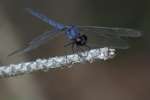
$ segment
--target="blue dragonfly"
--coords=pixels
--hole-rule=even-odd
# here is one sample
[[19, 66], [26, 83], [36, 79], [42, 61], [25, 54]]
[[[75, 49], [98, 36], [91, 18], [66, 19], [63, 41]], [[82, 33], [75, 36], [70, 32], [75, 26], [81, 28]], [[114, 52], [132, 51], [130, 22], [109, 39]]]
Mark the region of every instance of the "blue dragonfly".
[[37, 48], [47, 42], [49, 41], [47, 40], [53, 39], [56, 37], [60, 36], [60, 31], [64, 33], [68, 38], [69, 42], [68, 43], [64, 45], [64, 47], [71, 46], [73, 52], [75, 52], [75, 49], [81, 49], [85, 47], [89, 49], [91, 48], [95, 48], [106, 47], [117, 49], [125, 49], [129, 48], [129, 47], [128, 43], [124, 40], [124, 37], [129, 37], [136, 38], [141, 36], [141, 32], [133, 29], [125, 28], [107, 27], [91, 26], [87, 26], [69, 25], [65, 25], [49, 18], [45, 15], [37, 11], [33, 10], [29, 8], [25, 8], [27, 9], [25, 10], [33, 16], [48, 24], [53, 27], [53, 29], [40, 35], [36, 37], [27, 44], [29, 45], [25, 47], [15, 51], [8, 55], [9, 56], [11, 56], [19, 52], [21, 52], [25, 53]]

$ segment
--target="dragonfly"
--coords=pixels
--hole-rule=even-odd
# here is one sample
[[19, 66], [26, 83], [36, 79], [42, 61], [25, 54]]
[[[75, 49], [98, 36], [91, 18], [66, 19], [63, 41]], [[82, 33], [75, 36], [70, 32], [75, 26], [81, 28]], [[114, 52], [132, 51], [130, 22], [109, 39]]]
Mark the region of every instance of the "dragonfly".
[[75, 52], [75, 49], [89, 48], [97, 48], [106, 47], [116, 49], [127, 49], [129, 48], [129, 44], [127, 42], [124, 38], [129, 38], [127, 37], [135, 38], [139, 37], [142, 35], [141, 32], [133, 29], [127, 28], [109, 27], [91, 26], [70, 25], [66, 25], [58, 22], [39, 12], [30, 8], [26, 8], [25, 10], [30, 14], [40, 20], [48, 24], [53, 27], [52, 29], [34, 38], [30, 41], [26, 47], [22, 48], [11, 53], [7, 56], [11, 56], [19, 52], [27, 53], [28, 52], [35, 49], [44, 44], [50, 40], [60, 36], [60, 32], [62, 32], [67, 36], [67, 40], [70, 40], [64, 46], [64, 47], [71, 46], [73, 52]]

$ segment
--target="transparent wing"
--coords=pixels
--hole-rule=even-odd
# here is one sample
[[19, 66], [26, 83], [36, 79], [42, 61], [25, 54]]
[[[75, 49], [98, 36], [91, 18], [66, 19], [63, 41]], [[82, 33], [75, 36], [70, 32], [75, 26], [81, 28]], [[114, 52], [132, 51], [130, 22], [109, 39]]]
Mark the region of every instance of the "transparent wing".
[[55, 21], [40, 13], [29, 8], [26, 8], [26, 11], [30, 13], [32, 15], [47, 23], [52, 26], [56, 28], [61, 30], [65, 28], [66, 27], [62, 24]]
[[119, 49], [125, 49], [129, 48], [129, 46], [127, 42], [122, 38], [125, 37], [132, 37], [134, 38], [139, 37], [141, 36], [141, 32], [139, 32], [139, 31], [127, 28], [119, 28], [105, 27], [89, 26], [78, 26], [79, 29], [81, 33], [86, 34], [88, 37], [88, 43], [93, 46], [100, 47], [105, 47], [105, 46], [107, 47]]
[[108, 27], [104, 27], [90, 26], [79, 26], [77, 27], [81, 30], [79, 31], [83, 31], [87, 33], [92, 33], [90, 34], [94, 33], [98, 33], [99, 37], [100, 35], [111, 34], [116, 35], [120, 37], [140, 37], [141, 36], [141, 32], [139, 31], [127, 28], [118, 28]]
[[57, 29], [53, 29], [53, 30], [46, 32], [40, 35], [35, 38], [30, 42], [28, 44], [26, 47], [19, 49], [9, 54], [8, 56], [11, 56], [15, 54], [20, 52], [25, 53], [37, 48], [43, 44], [47, 42], [48, 42], [48, 40], [52, 39], [60, 35], [61, 34], [55, 33], [59, 31]]

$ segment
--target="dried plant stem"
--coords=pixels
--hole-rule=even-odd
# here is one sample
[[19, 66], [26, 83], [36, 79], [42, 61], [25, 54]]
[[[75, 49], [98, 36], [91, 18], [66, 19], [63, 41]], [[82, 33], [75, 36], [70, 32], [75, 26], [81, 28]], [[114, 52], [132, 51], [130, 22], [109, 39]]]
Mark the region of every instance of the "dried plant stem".
[[28, 62], [17, 64], [11, 64], [7, 66], [1, 66], [0, 69], [0, 78], [10, 77], [17, 76], [24, 74], [31, 73], [37, 71], [46, 71], [50, 70], [54, 68], [63, 68], [65, 66], [73, 65], [73, 64], [86, 62], [90, 62], [90, 63], [97, 59], [104, 60], [110, 59], [114, 57], [115, 53], [115, 49], [104, 48], [101, 48], [97, 49], [93, 49], [89, 51], [84, 52], [79, 54], [74, 54], [57, 57], [54, 57], [46, 59], [38, 59], [35, 61]]

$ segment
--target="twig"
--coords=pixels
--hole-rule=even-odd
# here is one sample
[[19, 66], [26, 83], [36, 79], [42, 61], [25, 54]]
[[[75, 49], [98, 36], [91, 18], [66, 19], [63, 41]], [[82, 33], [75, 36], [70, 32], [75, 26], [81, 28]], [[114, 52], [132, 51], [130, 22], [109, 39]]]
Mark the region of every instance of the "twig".
[[88, 62], [92, 63], [93, 61], [97, 59], [104, 60], [110, 59], [114, 57], [115, 53], [115, 49], [103, 48], [99, 48], [101, 49], [93, 49], [89, 51], [84, 52], [79, 54], [65, 55], [67, 56], [54, 57], [46, 59], [38, 59], [35, 61], [28, 62], [17, 64], [11, 64], [8, 66], [1, 66], [0, 69], [0, 78], [10, 77], [17, 76], [24, 74], [25, 74], [37, 71], [47, 71], [54, 68], [63, 68], [65, 66], [74, 65], [72, 64], [81, 63]]

